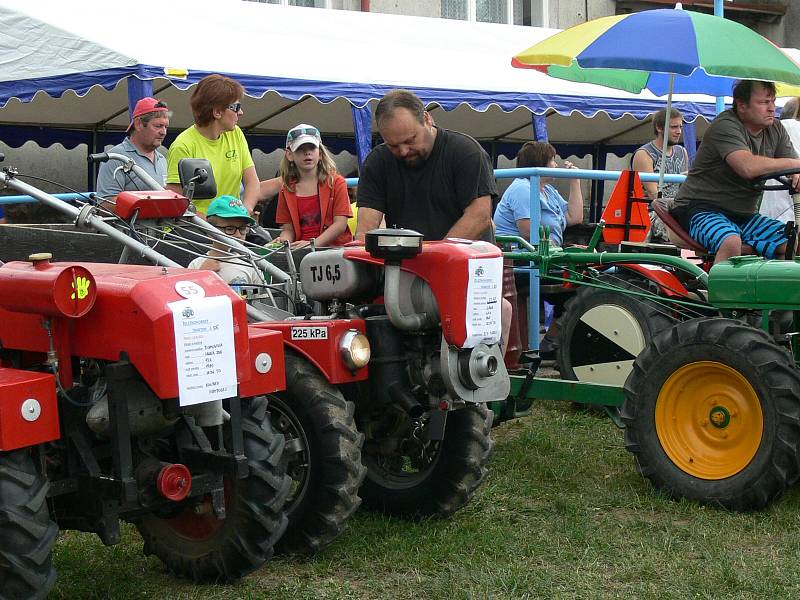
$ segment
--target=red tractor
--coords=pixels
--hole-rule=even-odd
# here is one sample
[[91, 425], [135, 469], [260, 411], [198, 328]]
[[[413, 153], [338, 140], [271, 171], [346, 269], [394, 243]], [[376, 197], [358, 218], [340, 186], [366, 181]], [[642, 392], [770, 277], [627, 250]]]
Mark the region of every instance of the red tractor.
[[0, 266], [0, 579], [3, 598], [44, 598], [57, 577], [50, 557], [59, 528], [95, 532], [107, 546], [120, 542], [120, 519], [134, 523], [145, 541], [144, 552], [157, 555], [174, 573], [198, 580], [231, 581], [253, 571], [268, 559], [288, 523], [284, 508], [291, 484], [282, 459], [285, 439], [271, 426], [265, 395], [285, 389], [284, 354], [281, 332], [248, 326], [245, 302], [214, 273], [175, 268], [110, 264], [50, 263], [50, 255], [34, 255], [29, 262], [11, 262]]

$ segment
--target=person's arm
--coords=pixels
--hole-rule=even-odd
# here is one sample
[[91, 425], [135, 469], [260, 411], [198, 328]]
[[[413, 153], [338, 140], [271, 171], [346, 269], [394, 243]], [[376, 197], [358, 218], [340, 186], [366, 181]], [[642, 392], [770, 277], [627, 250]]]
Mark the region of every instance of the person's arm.
[[281, 233], [276, 241], [294, 242], [296, 237], [294, 229], [291, 223], [283, 223], [281, 226]]
[[337, 215], [333, 217], [333, 223], [315, 239], [315, 245], [320, 247], [331, 246], [340, 235], [344, 233], [347, 228], [347, 221], [348, 217], [343, 215]]
[[250, 166], [244, 170], [242, 177], [243, 185], [244, 183], [243, 204], [252, 215], [252, 213], [260, 197], [260, 183], [254, 166]]
[[[566, 221], [568, 226], [582, 223], [584, 218], [584, 204], [580, 179], [574, 178], [570, 180], [570, 186]], [[564, 166], [569, 169], [576, 169], [577, 167], [569, 161], [565, 161]]]
[[530, 240], [531, 218], [524, 218], [516, 220], [516, 224], [519, 231], [520, 236], [526, 240]]
[[182, 185], [173, 183], [169, 183], [166, 185], [166, 189], [173, 192], [183, 195], [183, 191], [181, 186]]
[[377, 210], [367, 207], [359, 206], [357, 224], [357, 229], [355, 239], [363, 241], [367, 232], [380, 227], [383, 217], [383, 213]]
[[[476, 198], [468, 205], [463, 214], [449, 230], [446, 237], [450, 237], [476, 240], [481, 238], [482, 235], [491, 224], [492, 208], [492, 197], [487, 195]], [[363, 209], [359, 209], [359, 215]]]
[[[642, 173], [654, 173], [654, 163], [651, 156], [646, 151], [639, 149], [634, 154], [632, 165], [633, 170]], [[646, 196], [652, 200], [657, 198], [658, 192], [658, 186], [656, 182], [642, 182]]]
[[[729, 166], [741, 177], [747, 180], [751, 180], [766, 174], [784, 170], [795, 169], [800, 169], [800, 159], [794, 158], [773, 158], [756, 155], [747, 150], [736, 150], [726, 155], [725, 159]], [[791, 176], [793, 187], [797, 190], [800, 183], [800, 175], [796, 174]]]
[[278, 194], [282, 185], [282, 181], [280, 177], [275, 177], [271, 179], [265, 180], [259, 182], [259, 200], [266, 200]]

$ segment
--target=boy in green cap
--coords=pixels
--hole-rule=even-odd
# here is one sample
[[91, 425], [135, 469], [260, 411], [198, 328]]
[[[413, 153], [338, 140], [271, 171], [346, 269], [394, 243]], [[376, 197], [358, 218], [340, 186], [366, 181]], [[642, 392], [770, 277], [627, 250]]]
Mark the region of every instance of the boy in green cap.
[[[231, 258], [231, 250], [224, 242], [214, 241], [213, 246], [205, 256], [198, 257], [191, 261], [187, 268], [209, 270], [215, 272], [235, 289], [240, 285], [264, 284], [264, 278], [253, 266], [241, 259]], [[250, 215], [240, 199], [234, 196], [224, 195], [214, 200], [209, 206], [207, 213], [207, 221], [219, 229], [224, 233], [242, 242], [255, 221]]]

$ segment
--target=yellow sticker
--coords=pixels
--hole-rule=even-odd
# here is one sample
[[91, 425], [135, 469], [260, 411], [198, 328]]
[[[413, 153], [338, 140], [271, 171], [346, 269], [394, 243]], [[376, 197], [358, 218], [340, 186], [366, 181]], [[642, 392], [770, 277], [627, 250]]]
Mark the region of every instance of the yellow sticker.
[[74, 300], [76, 297], [77, 292], [77, 298], [81, 300], [87, 297], [89, 288], [91, 282], [88, 278], [79, 276], [72, 283], [73, 292], [70, 299]]

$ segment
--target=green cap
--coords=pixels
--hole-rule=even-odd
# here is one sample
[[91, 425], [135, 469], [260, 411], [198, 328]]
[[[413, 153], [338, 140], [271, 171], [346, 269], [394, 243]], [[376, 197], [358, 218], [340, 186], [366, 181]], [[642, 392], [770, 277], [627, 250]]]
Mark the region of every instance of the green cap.
[[207, 210], [207, 216], [215, 216], [223, 218], [245, 218], [254, 224], [255, 220], [250, 215], [239, 198], [229, 195], [224, 195], [212, 201]]

